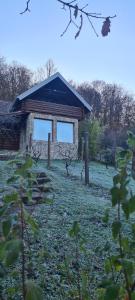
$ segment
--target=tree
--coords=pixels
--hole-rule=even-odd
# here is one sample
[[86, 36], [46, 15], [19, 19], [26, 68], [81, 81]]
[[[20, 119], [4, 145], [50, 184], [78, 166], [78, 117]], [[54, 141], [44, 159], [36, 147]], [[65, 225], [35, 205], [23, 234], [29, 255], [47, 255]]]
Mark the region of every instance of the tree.
[[91, 159], [96, 159], [96, 157], [99, 151], [100, 147], [100, 138], [102, 130], [102, 128], [99, 121], [95, 119], [91, 120], [85, 120], [80, 122], [79, 127], [79, 150], [81, 149], [82, 137], [84, 136], [84, 132], [88, 132], [89, 144], [89, 155]]
[[0, 99], [4, 100], [8, 100], [12, 101], [15, 100], [16, 96], [21, 93], [28, 89], [31, 86], [32, 82], [32, 72], [26, 67], [22, 65], [17, 63], [18, 62], [14, 62], [11, 64], [7, 64], [5, 58], [1, 57], [0, 60]]
[[14, 100], [18, 94], [20, 94], [25, 91], [31, 86], [32, 82], [32, 72], [26, 67], [15, 62], [13, 62], [8, 68], [8, 76], [9, 94], [9, 100]]
[[[93, 19], [102, 20], [103, 20], [103, 24], [102, 26], [101, 33], [103, 37], [107, 36], [110, 31], [111, 22], [111, 18], [112, 19], [116, 17], [116, 15], [110, 16], [104, 16], [100, 13], [96, 13], [88, 12], [86, 9], [87, 6], [88, 8], [88, 4], [84, 5], [83, 7], [79, 6], [77, 0], [69, 1], [69, 2], [61, 0], [55, 0], [58, 2], [62, 5], [62, 9], [65, 11], [68, 10], [69, 14], [69, 20], [67, 25], [65, 29], [61, 35], [62, 36], [66, 33], [71, 24], [75, 26], [77, 30], [75, 36], [76, 39], [79, 36], [83, 26], [84, 20], [85, 17], [88, 21], [92, 29], [97, 37], [98, 37], [98, 34], [93, 23]], [[26, 1], [26, 5], [25, 9], [19, 14], [23, 14], [27, 12], [30, 12], [30, 4], [32, 1], [33, 0], [28, 0]], [[79, 23], [77, 23], [77, 22], [79, 18]]]
[[8, 71], [8, 67], [7, 65], [4, 57], [0, 57], [0, 99], [5, 99], [3, 100], [7, 99], [8, 95], [8, 84], [7, 77]]
[[90, 83], [86, 82], [83, 83], [77, 86], [77, 90], [84, 98], [90, 105], [92, 108], [92, 116], [96, 118], [99, 118], [101, 110], [101, 96], [99, 92], [94, 89]]
[[122, 87], [116, 84], [110, 84], [106, 83], [103, 81], [94, 81], [93, 83], [92, 81], [92, 85], [96, 91], [100, 94], [100, 98], [101, 102], [100, 103], [101, 107], [100, 114], [100, 119], [103, 126], [108, 126], [111, 128], [116, 129], [122, 127], [120, 126], [129, 127], [134, 123], [134, 114], [135, 104], [134, 97], [130, 94], [125, 91]]
[[36, 83], [44, 80], [54, 74], [57, 70], [57, 68], [56, 68], [54, 63], [52, 59], [48, 59], [45, 65], [42, 66], [38, 68], [34, 75], [34, 83]]

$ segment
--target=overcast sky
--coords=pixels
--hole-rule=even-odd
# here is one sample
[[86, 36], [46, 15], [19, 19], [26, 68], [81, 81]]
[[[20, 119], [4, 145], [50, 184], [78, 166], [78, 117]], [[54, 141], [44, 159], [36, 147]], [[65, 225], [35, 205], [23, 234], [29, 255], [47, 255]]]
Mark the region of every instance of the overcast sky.
[[[89, 2], [89, 11], [94, 12], [101, 12], [104, 16], [117, 14], [117, 18], [113, 19], [111, 28], [111, 32], [107, 38], [96, 37], [87, 21], [84, 23], [84, 27], [78, 39], [74, 40], [75, 29], [72, 25], [62, 39], [60, 35], [64, 29], [68, 21], [68, 13], [64, 11], [56, 0], [31, 0], [31, 12], [24, 15], [18, 14], [25, 8], [25, 0], [0, 0], [0, 54], [6, 57], [9, 62], [16, 60], [33, 69], [45, 64], [48, 58], [52, 58], [58, 69], [66, 79], [72, 79], [77, 82], [86, 81], [92, 81], [98, 79], [123, 85], [128, 90], [135, 93], [135, 6], [135, 0], [94, 0], [92, 1], [88, 0], [78, 1], [82, 6]], [[101, 30], [102, 21], [95, 20], [94, 24], [99, 34]]]

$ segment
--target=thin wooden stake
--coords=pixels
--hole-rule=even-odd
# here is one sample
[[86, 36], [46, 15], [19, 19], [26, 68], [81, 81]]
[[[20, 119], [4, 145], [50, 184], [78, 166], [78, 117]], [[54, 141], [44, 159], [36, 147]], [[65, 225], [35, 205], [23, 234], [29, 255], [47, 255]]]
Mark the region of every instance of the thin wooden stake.
[[88, 136], [88, 132], [85, 132], [84, 135], [84, 152], [85, 166], [85, 184], [88, 185], [89, 183], [89, 151]]
[[83, 162], [84, 156], [84, 137], [82, 137], [81, 140], [81, 159]]
[[132, 175], [135, 180], [135, 150], [133, 151], [132, 164]]
[[48, 133], [48, 170], [50, 168], [51, 162], [51, 152], [50, 154], [51, 150], [50, 152], [51, 148], [51, 135], [52, 134]]

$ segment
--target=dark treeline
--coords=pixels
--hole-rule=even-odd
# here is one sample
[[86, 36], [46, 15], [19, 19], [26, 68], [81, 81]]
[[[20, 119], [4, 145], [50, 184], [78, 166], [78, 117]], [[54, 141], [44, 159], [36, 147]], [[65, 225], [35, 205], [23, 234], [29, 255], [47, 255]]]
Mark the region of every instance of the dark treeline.
[[[116, 155], [116, 151], [118, 147], [126, 148], [127, 146], [126, 140], [128, 131], [135, 132], [135, 100], [133, 96], [129, 93], [125, 91], [122, 87], [116, 84], [109, 84], [102, 81], [95, 81], [91, 83], [85, 82], [77, 86], [76, 87], [79, 92], [88, 102], [91, 105], [92, 109], [90, 116], [88, 116], [87, 120], [83, 121], [80, 126], [80, 135], [81, 137], [84, 130], [88, 130], [89, 134], [90, 146], [90, 155], [93, 159], [97, 158], [101, 159], [106, 160], [111, 163], [114, 163]], [[80, 141], [80, 150], [81, 148], [81, 139]]]
[[[130, 130], [134, 132], [135, 130], [135, 101], [134, 97], [120, 86], [116, 84], [109, 84], [103, 81], [98, 80], [91, 83], [89, 82], [84, 82], [78, 85], [70, 80], [70, 82], [76, 89], [88, 102], [92, 108], [91, 114], [80, 124], [79, 137], [79, 149], [81, 149], [82, 138], [84, 130], [88, 130], [89, 134], [90, 148], [90, 157], [93, 159], [105, 157], [113, 162], [117, 147], [122, 147], [126, 148], [126, 144], [127, 132]], [[25, 91], [33, 85], [53, 74], [57, 71], [54, 62], [50, 59], [42, 66], [34, 72], [25, 66], [15, 62], [8, 64], [5, 58], [0, 57], [0, 100], [14, 101], [17, 95]]]

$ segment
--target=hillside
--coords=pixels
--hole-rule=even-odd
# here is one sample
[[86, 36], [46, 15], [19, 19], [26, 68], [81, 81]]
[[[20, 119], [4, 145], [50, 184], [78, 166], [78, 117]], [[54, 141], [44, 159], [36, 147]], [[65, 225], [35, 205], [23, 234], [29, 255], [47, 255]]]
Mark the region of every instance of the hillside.
[[[95, 163], [90, 163], [90, 186], [86, 186], [80, 179], [80, 175], [82, 168], [81, 162], [74, 163], [70, 171], [70, 177], [66, 176], [64, 165], [63, 161], [54, 161], [50, 170], [46, 170], [46, 162], [39, 162], [35, 168], [41, 172], [45, 171], [50, 179], [53, 191], [47, 196], [53, 198], [53, 203], [49, 205], [47, 204], [38, 204], [28, 208], [36, 218], [39, 225], [40, 230], [35, 243], [32, 236], [30, 236], [30, 249], [31, 253], [30, 260], [30, 276], [37, 280], [43, 288], [45, 292], [45, 299], [52, 300], [64, 300], [71, 299], [69, 294], [75, 283], [69, 284], [68, 280], [68, 276], [65, 276], [65, 261], [68, 261], [69, 267], [69, 271], [74, 273], [76, 268], [73, 264], [75, 257], [75, 240], [69, 236], [69, 232], [75, 220], [80, 224], [81, 236], [85, 241], [86, 253], [80, 253], [79, 258], [82, 269], [89, 274], [89, 288], [92, 299], [96, 300], [96, 295], [94, 291], [97, 287], [103, 275], [105, 253], [104, 248], [107, 241], [111, 241], [111, 228], [105, 224], [102, 219], [106, 208], [110, 207], [110, 189], [112, 185], [112, 180], [113, 176], [116, 172], [114, 168], [110, 167], [108, 169], [103, 165]], [[1, 162], [0, 182], [3, 187], [5, 179], [5, 174], [9, 173], [7, 168], [5, 162]], [[16, 299], [20, 299], [18, 296]]]

